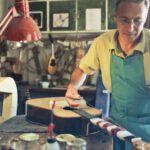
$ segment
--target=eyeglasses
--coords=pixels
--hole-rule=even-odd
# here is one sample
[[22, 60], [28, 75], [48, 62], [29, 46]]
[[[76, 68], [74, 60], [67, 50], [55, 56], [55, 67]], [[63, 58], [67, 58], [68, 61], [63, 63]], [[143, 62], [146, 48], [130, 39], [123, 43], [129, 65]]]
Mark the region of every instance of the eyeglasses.
[[125, 25], [130, 24], [134, 24], [135, 26], [139, 26], [145, 22], [140, 18], [131, 19], [124, 17], [120, 17], [118, 18], [120, 22], [121, 23]]

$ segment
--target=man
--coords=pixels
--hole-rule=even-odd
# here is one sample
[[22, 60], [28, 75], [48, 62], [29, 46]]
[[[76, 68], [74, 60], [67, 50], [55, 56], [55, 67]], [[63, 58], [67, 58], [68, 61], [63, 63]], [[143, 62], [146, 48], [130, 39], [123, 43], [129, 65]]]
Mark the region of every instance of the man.
[[[70, 82], [67, 89], [66, 96], [71, 106], [75, 103], [74, 99], [80, 99], [77, 89], [82, 85], [85, 79], [87, 74], [91, 74], [100, 69], [101, 71], [102, 79], [106, 89], [111, 93], [111, 100], [110, 119], [115, 122], [119, 124], [137, 136], [150, 143], [150, 65], [150, 41], [149, 43], [150, 35], [150, 30], [143, 28], [148, 14], [149, 4], [149, 0], [117, 0], [116, 5], [115, 14], [114, 18], [117, 26], [117, 30], [110, 31], [101, 35], [95, 39], [89, 50], [83, 59], [82, 59], [78, 68], [76, 68], [72, 74]], [[126, 142], [126, 143], [118, 139], [114, 138], [114, 143], [113, 145], [115, 150], [131, 150], [133, 146]]]

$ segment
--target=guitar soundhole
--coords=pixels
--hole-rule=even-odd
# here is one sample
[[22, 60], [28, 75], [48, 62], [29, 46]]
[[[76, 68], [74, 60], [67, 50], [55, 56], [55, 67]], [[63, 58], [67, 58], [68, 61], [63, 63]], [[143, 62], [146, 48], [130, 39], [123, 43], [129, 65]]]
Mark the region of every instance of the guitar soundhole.
[[75, 108], [69, 107], [67, 106], [62, 109], [69, 110], [77, 110]]

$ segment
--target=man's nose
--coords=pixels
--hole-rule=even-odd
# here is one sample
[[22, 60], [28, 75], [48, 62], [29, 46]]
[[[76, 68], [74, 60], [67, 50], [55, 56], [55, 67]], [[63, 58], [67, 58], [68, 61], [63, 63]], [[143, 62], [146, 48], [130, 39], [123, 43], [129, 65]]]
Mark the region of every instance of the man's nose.
[[128, 31], [130, 32], [134, 31], [135, 25], [133, 20], [130, 20], [128, 23]]

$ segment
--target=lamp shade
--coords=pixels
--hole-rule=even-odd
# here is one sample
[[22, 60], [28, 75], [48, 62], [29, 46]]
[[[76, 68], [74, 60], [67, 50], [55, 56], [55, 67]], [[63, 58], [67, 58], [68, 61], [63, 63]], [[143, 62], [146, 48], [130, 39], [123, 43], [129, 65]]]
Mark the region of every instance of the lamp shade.
[[36, 23], [34, 21], [30, 16], [16, 16], [18, 17], [14, 17], [10, 22], [4, 32], [3, 35], [7, 40], [14, 41], [36, 41], [40, 39], [41, 37], [41, 35]]
[[36, 41], [40, 39], [41, 38], [41, 34], [38, 27], [36, 23], [29, 14], [29, 5], [28, 0], [15, 0], [15, 7], [12, 7], [8, 12], [5, 17], [4, 17], [0, 23], [0, 36], [4, 37], [6, 40], [15, 41]]

